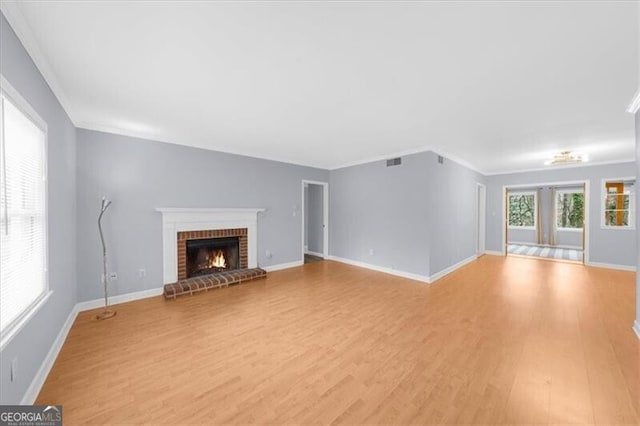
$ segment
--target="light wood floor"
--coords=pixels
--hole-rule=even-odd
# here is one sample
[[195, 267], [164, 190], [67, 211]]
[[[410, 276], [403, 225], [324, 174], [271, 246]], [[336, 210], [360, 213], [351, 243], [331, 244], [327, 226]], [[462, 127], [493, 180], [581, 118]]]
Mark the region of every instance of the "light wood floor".
[[64, 424], [133, 423], [163, 424], [280, 423], [549, 424], [638, 424], [640, 409], [640, 343], [631, 329], [634, 316], [634, 274], [570, 264], [527, 259], [485, 256], [430, 286], [330, 261], [312, 263], [298, 268], [268, 274], [268, 278], [169, 302], [159, 297], [117, 306], [117, 317], [103, 322], [93, 320], [94, 312], [80, 313], [36, 403], [63, 404]]

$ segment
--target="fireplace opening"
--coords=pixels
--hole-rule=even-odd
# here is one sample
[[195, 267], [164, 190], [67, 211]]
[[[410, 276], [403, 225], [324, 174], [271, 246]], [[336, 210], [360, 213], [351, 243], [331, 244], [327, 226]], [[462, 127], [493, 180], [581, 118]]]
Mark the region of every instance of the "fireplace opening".
[[192, 239], [186, 241], [187, 278], [201, 276], [224, 271], [228, 271], [240, 268], [239, 255], [239, 237], [228, 237], [226, 238]]

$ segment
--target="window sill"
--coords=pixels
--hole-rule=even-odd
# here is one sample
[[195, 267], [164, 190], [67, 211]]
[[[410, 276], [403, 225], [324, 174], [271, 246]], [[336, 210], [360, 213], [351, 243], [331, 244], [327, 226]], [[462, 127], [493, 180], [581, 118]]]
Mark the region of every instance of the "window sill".
[[616, 230], [614, 231], [626, 230], [635, 231], [635, 226], [611, 226], [601, 225], [601, 229], [604, 230]]
[[508, 226], [508, 229], [513, 230], [536, 230], [536, 227], [534, 226]]
[[24, 327], [36, 314], [45, 304], [53, 293], [53, 290], [48, 290], [37, 299], [10, 328], [5, 331], [2, 336], [0, 342], [0, 351], [2, 351], [10, 342]]
[[583, 232], [583, 228], [557, 228], [557, 231], [564, 232]]

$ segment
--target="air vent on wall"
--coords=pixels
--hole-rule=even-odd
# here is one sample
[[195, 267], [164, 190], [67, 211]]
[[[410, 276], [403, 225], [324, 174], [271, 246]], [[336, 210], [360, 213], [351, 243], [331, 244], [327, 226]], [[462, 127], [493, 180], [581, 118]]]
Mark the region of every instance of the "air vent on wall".
[[388, 159], [386, 165], [387, 163], [387, 167], [396, 166], [401, 165], [401, 159], [399, 156], [398, 158]]

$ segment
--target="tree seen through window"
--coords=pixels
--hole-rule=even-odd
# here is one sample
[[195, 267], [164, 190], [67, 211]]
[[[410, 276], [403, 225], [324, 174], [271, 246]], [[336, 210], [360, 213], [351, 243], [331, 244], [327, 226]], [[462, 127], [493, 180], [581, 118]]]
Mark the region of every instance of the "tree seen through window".
[[535, 195], [531, 193], [532, 194], [510, 194], [508, 198], [509, 210], [509, 227], [531, 227], [535, 226]]

